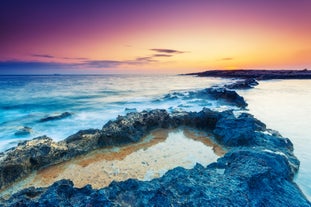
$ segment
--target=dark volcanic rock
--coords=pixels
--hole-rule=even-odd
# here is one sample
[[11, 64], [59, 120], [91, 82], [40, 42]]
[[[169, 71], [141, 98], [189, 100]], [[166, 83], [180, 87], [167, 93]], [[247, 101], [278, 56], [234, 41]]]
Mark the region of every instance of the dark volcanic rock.
[[220, 142], [222, 144], [226, 146], [245, 146], [254, 145], [256, 133], [253, 132], [258, 131], [265, 131], [267, 127], [263, 123], [253, 117], [252, 115], [243, 113], [237, 119], [233, 114], [223, 117], [219, 119], [213, 132]]
[[36, 189], [32, 188], [23, 190], [13, 195], [7, 200], [0, 200], [0, 206], [311, 206], [293, 180], [294, 175], [298, 170], [299, 162], [293, 153], [293, 146], [289, 139], [284, 138], [274, 131], [267, 130], [265, 125], [251, 115], [244, 113], [236, 117], [232, 111], [217, 112], [205, 109], [199, 112], [178, 112], [171, 114], [164, 110], [145, 111], [138, 113], [130, 113], [125, 116], [119, 116], [116, 120], [108, 122], [101, 130], [92, 129], [80, 131], [61, 142], [56, 143], [46, 136], [22, 143], [17, 147], [0, 154], [0, 188], [4, 187], [25, 175], [33, 170], [65, 160], [101, 147], [131, 143], [138, 141], [151, 130], [157, 128], [172, 128], [182, 126], [188, 126], [213, 132], [219, 143], [229, 150], [222, 158], [206, 167], [199, 165], [190, 170], [179, 167], [167, 172], [163, 177], [147, 182], [132, 179], [122, 182], [113, 182], [106, 188], [95, 190], [88, 185], [83, 188], [74, 188], [71, 181], [63, 180], [55, 183], [49, 187]]
[[203, 77], [212, 77], [231, 78], [240, 78], [244, 79], [253, 78], [259, 80], [283, 79], [311, 79], [311, 71], [306, 69], [302, 70], [248, 70], [244, 69], [246, 70], [213, 70], [202, 72], [197, 73], [185, 74], [186, 75], [195, 75]]
[[235, 105], [239, 107], [244, 108], [248, 105], [247, 104], [244, 99], [244, 98], [239, 95], [234, 91], [230, 90], [228, 90], [225, 88], [220, 88], [214, 87], [216, 88], [209, 88], [204, 91], [209, 94], [212, 97], [217, 100], [224, 100]]
[[110, 121], [104, 125], [101, 131], [101, 136], [99, 140], [99, 146], [107, 146], [125, 144], [138, 141], [145, 135], [153, 129], [158, 128], [168, 128], [170, 125], [170, 116], [166, 110], [153, 110], [149, 112], [145, 111], [138, 113], [134, 112], [126, 114], [128, 116], [120, 116], [114, 121]]
[[88, 185], [83, 188], [74, 188], [72, 182], [67, 180], [58, 181], [48, 188], [30, 188], [22, 191], [14, 195], [6, 202], [4, 206], [9, 206], [21, 203], [27, 206], [124, 206], [283, 206], [305, 206], [307, 207], [311, 205], [292, 181], [289, 167], [285, 157], [281, 155], [254, 149], [237, 149], [228, 153], [216, 163], [207, 166], [206, 168], [198, 164], [192, 169], [188, 170], [178, 167], [166, 173], [163, 177], [147, 182], [140, 181], [132, 179], [122, 182], [112, 182], [108, 187], [98, 190], [94, 190]]
[[186, 93], [180, 92], [175, 92], [168, 94], [163, 97], [163, 99], [168, 100], [181, 99], [186, 100], [197, 99], [197, 98], [201, 99], [205, 99], [216, 100], [223, 104], [237, 106], [243, 108], [247, 107], [247, 103], [245, 102], [244, 98], [239, 95], [234, 91], [233, 90], [229, 90], [223, 87], [211, 87], [213, 88], [208, 88], [201, 90], [195, 91], [191, 91]]
[[68, 153], [67, 153], [69, 157], [75, 157], [75, 156], [83, 154], [99, 148], [98, 144], [98, 140], [100, 136], [100, 130], [96, 129], [88, 129], [86, 130], [81, 130], [75, 134], [74, 134], [70, 136], [64, 140], [68, 149]]
[[224, 86], [225, 88], [232, 89], [250, 89], [257, 85], [258, 85], [258, 83], [255, 79], [251, 78], [247, 78], [249, 79], [235, 81], [235, 82]]
[[50, 137], [42, 136], [29, 141], [25, 141], [21, 143], [16, 147], [8, 150], [5, 152], [0, 154], [0, 189], [6, 186], [28, 174], [34, 170], [40, 169], [41, 167], [56, 163], [61, 162], [63, 158], [67, 151], [67, 146], [61, 143], [55, 143]]
[[63, 112], [62, 114], [51, 116], [46, 117], [39, 120], [39, 122], [46, 122], [51, 121], [58, 120], [66, 118], [73, 115], [72, 114], [72, 113], [67, 112]]
[[18, 146], [0, 154], [0, 189], [10, 184], [35, 170], [58, 163], [103, 147], [112, 146], [118, 146], [135, 142], [138, 142], [141, 138], [152, 130], [158, 128], [173, 128], [181, 126], [189, 126], [201, 129], [209, 130], [213, 130], [216, 126], [217, 121], [223, 116], [230, 116], [231, 112], [216, 112], [208, 109], [204, 109], [200, 112], [191, 112], [175, 113], [170, 116], [166, 110], [157, 110], [145, 111], [138, 113], [130, 113], [125, 116], [119, 116], [115, 121], [110, 121], [103, 126], [102, 130], [92, 129], [86, 130], [82, 130], [75, 134], [60, 142], [55, 142], [50, 138], [44, 136], [29, 141], [21, 142]]

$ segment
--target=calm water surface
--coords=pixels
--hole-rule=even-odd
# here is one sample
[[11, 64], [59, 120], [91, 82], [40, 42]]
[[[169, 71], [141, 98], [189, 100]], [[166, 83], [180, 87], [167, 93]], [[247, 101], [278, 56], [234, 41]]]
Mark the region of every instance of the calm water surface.
[[274, 80], [272, 81], [261, 81], [259, 85], [254, 89], [245, 91], [239, 91], [240, 95], [244, 96], [249, 105], [249, 112], [266, 124], [269, 128], [274, 129], [280, 132], [282, 136], [290, 138], [294, 145], [294, 152], [295, 154], [301, 162], [300, 169], [296, 179], [296, 181], [310, 201], [311, 199], [311, 121], [311, 80]]

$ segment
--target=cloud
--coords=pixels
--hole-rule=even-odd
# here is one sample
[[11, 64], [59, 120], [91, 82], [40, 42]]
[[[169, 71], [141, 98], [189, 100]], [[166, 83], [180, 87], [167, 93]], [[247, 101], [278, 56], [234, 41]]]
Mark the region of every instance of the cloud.
[[85, 60], [89, 60], [89, 58], [77, 57], [60, 57], [60, 59], [69, 60], [79, 60], [84, 61]]
[[75, 69], [82, 68], [89, 69], [94, 68], [98, 69], [103, 68], [115, 68], [121, 65], [135, 65], [146, 64], [150, 63], [157, 62], [152, 56], [148, 56], [146, 57], [139, 57], [132, 60], [123, 60], [125, 61], [119, 60], [87, 60], [81, 61], [74, 63], [50, 62], [36, 61], [20, 61], [16, 60], [8, 61], [0, 61], [0, 70], [3, 71], [16, 70], [23, 71], [32, 70], [43, 71], [49, 69], [57, 70], [64, 69]]
[[107, 68], [114, 67], [118, 66], [122, 64], [122, 61], [106, 60], [87, 60], [89, 61], [84, 61], [81, 63], [77, 63], [74, 65], [79, 66], [85, 66], [93, 68]]
[[63, 66], [67, 66], [70, 64], [52, 62], [46, 62], [28, 61], [1, 61], [0, 64], [0, 69], [13, 68], [23, 69], [32, 68], [39, 68], [43, 69], [48, 68], [52, 68], [52, 67], [56, 69], [61, 68], [65, 67]]
[[60, 57], [47, 54], [31, 54], [32, 57], [48, 58], [51, 58], [67, 60], [80, 60], [82, 61], [89, 60], [89, 58], [81, 57]]
[[221, 61], [230, 61], [234, 59], [235, 58], [229, 57], [224, 57], [226, 58], [222, 58]]
[[61, 57], [58, 59], [71, 60], [89, 60], [89, 58], [84, 58], [80, 57], [74, 58], [76, 57]]
[[[11, 70], [15, 74], [29, 72], [45, 72], [67, 70], [84, 69], [82, 70], [95, 69], [103, 69], [110, 68], [114, 69], [122, 65], [140, 65], [149, 64], [153, 63], [160, 62], [157, 58], [164, 57], [171, 57], [177, 54], [185, 53], [181, 51], [169, 49], [149, 49], [152, 51], [158, 52], [157, 53], [146, 56], [137, 57], [133, 59], [125, 60], [91, 60], [87, 58], [79, 57], [59, 57], [51, 55], [45, 54], [30, 54], [34, 57], [48, 58], [55, 61], [46, 62], [48, 61], [24, 61], [16, 60], [4, 61], [0, 61], [0, 74], [4, 73], [8, 74]], [[60, 61], [63, 60], [74, 60], [69, 63]]]
[[148, 56], [144, 57], [139, 57], [137, 58], [133, 61], [129, 61], [127, 62], [131, 62], [135, 64], [140, 64], [149, 63], [158, 62], [157, 60], [153, 59], [153, 56]]
[[174, 55], [166, 54], [154, 54], [153, 57], [171, 57]]
[[181, 51], [172, 49], [164, 49], [154, 48], [149, 50], [160, 53], [176, 54], [180, 54], [185, 53], [185, 51]]
[[35, 57], [48, 58], [54, 58], [56, 57], [51, 55], [45, 54], [32, 54], [31, 56]]
[[12, 60], [14, 61], [0, 61], [0, 74], [36, 74], [55, 73], [59, 73], [60, 71], [64, 71], [76, 68], [73, 65], [61, 63], [51, 62], [45, 62], [25, 61], [16, 61]]
[[151, 63], [158, 62], [157, 60], [153, 59], [153, 56], [148, 56], [144, 57], [138, 57], [134, 59], [130, 60], [90, 60], [84, 61], [80, 63], [74, 64], [77, 66], [84, 66], [94, 68], [106, 68], [117, 67], [121, 65], [138, 65]]

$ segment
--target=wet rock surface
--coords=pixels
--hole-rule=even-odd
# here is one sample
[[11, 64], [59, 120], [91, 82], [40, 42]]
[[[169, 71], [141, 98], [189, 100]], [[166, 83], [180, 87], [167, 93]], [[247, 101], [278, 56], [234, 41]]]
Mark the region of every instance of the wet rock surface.
[[239, 80], [234, 82], [230, 84], [225, 85], [224, 87], [230, 89], [250, 89], [259, 84], [258, 83], [254, 78], [247, 78], [249, 79]]
[[211, 96], [213, 98], [217, 100], [223, 100], [228, 102], [239, 107], [244, 108], [248, 105], [247, 104], [244, 99], [244, 98], [237, 94], [236, 92], [231, 90], [227, 90], [226, 88], [222, 88], [214, 87], [216, 88], [211, 88], [205, 89], [205, 92]]
[[72, 116], [72, 113], [68, 112], [64, 112], [58, 115], [53, 115], [45, 117], [40, 119], [39, 122], [45, 122], [58, 120], [66, 118]]
[[[137, 142], [152, 130], [158, 128], [174, 128], [182, 126], [187, 126], [213, 133], [216, 141], [229, 151], [216, 162], [204, 167], [198, 164], [194, 168], [189, 170], [179, 167], [169, 171], [163, 177], [148, 181], [140, 181], [132, 179], [122, 182], [113, 182], [107, 187], [97, 190], [88, 185], [82, 188], [75, 188], [70, 180], [61, 180], [46, 188], [31, 188], [25, 189], [11, 196], [8, 200], [0, 199], [0, 206], [311, 206], [296, 184], [293, 182], [293, 178], [299, 167], [299, 160], [293, 155], [293, 145], [289, 139], [283, 137], [277, 132], [266, 128], [264, 124], [248, 113], [234, 114], [232, 110], [218, 112], [205, 108], [199, 112], [187, 112], [179, 111], [172, 113], [160, 109], [147, 111], [129, 113], [125, 116], [120, 116], [104, 125], [102, 129], [94, 129], [82, 130], [60, 142], [55, 142], [50, 138], [45, 136], [22, 142], [16, 147], [0, 153], [0, 189], [4, 188], [27, 175], [31, 172], [72, 158], [100, 148], [123, 145]], [[247, 105], [243, 98], [234, 91], [227, 89], [240, 88], [247, 88], [254, 85], [253, 81], [245, 81], [232, 86], [210, 88], [187, 94], [188, 99], [197, 96], [208, 96], [243, 108]], [[174, 93], [164, 98], [172, 98], [181, 94]], [[46, 121], [48, 121], [60, 118], [55, 117]]]
[[235, 91], [231, 90], [229, 90], [225, 87], [210, 87], [212, 88], [207, 88], [202, 90], [194, 91], [190, 91], [185, 93], [179, 92], [175, 92], [168, 94], [164, 97], [164, 99], [169, 100], [180, 99], [187, 100], [200, 98], [201, 99], [206, 99], [215, 100], [223, 104], [244, 108], [248, 105], [247, 104], [244, 99], [244, 98], [239, 95]]
[[34, 170], [40, 169], [42, 167], [57, 163], [63, 161], [68, 149], [67, 146], [62, 143], [55, 143], [51, 138], [44, 136], [28, 141], [20, 142], [17, 147], [8, 150], [3, 153], [0, 153], [0, 189], [27, 175]]
[[23, 206], [307, 206], [311, 205], [291, 180], [290, 168], [287, 164], [286, 157], [278, 154], [263, 151], [255, 149], [251, 150], [242, 148], [233, 150], [228, 153], [216, 163], [211, 164], [205, 168], [198, 164], [193, 168], [189, 170], [179, 167], [167, 172], [163, 177], [147, 182], [140, 181], [132, 179], [122, 182], [112, 182], [108, 187], [97, 190], [92, 189], [90, 185], [80, 188], [73, 187], [73, 183], [68, 180], [63, 180], [56, 182], [51, 186], [47, 188], [29, 188], [19, 192], [6, 201], [4, 206], [18, 205]]
[[30, 127], [25, 126], [17, 130], [14, 134], [17, 136], [26, 136], [31, 134], [32, 132], [32, 128]]
[[[64, 180], [60, 181], [47, 188], [32, 188], [26, 189], [14, 195], [8, 200], [2, 200], [0, 203], [4, 206], [20, 205], [29, 206], [122, 206], [127, 205], [138, 206], [142, 205], [155, 206], [179, 206], [183, 205], [198, 206], [292, 206], [310, 206], [310, 204], [293, 181], [293, 177], [299, 166], [299, 162], [293, 153], [293, 146], [289, 139], [283, 138], [276, 133], [272, 135], [263, 123], [256, 119], [252, 115], [243, 113], [237, 117], [231, 111], [217, 112], [206, 109], [199, 112], [182, 112], [171, 114], [164, 110], [147, 111], [120, 116], [114, 121], [110, 121], [100, 130], [85, 130], [69, 137], [65, 141], [56, 143], [46, 136], [22, 143], [18, 146], [1, 154], [1, 185], [4, 186], [33, 170], [85, 153], [89, 150], [113, 145], [117, 145], [139, 141], [140, 137], [155, 128], [172, 128], [180, 126], [189, 126], [214, 132], [217, 141], [230, 150], [224, 156], [205, 168], [199, 165], [190, 170], [178, 167], [170, 171], [160, 178], [147, 182], [131, 179], [124, 182], [113, 182], [108, 187], [98, 190], [93, 190], [90, 185], [80, 189], [73, 187], [72, 181]], [[118, 141], [113, 139], [119, 137]]]

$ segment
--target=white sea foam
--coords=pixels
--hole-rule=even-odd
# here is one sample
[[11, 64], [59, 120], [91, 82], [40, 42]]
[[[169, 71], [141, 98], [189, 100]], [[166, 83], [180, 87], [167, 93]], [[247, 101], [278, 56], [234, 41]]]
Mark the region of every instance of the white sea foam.
[[[0, 93], [2, 97], [0, 101], [0, 151], [16, 145], [16, 140], [21, 139], [30, 139], [37, 136], [46, 135], [56, 140], [61, 140], [81, 129], [96, 128], [101, 128], [109, 120], [114, 119], [119, 115], [126, 115], [126, 108], [134, 108], [138, 111], [155, 109], [156, 108], [166, 109], [169, 111], [179, 110], [194, 111], [199, 111], [206, 106], [216, 108], [219, 106], [213, 101], [198, 97], [194, 100], [188, 99], [181, 99], [169, 100], [163, 99], [164, 96], [175, 91], [187, 95], [188, 91], [200, 90], [225, 81], [217, 78], [198, 78], [190, 76], [175, 76], [171, 75], [167, 76], [163, 75], [159, 76], [115, 75], [108, 75], [104, 76], [0, 76]], [[71, 112], [73, 116], [63, 119], [41, 123], [37, 123], [41, 118], [66, 111]], [[32, 134], [21, 136], [15, 136], [17, 129], [24, 126], [31, 127], [33, 132]]]

